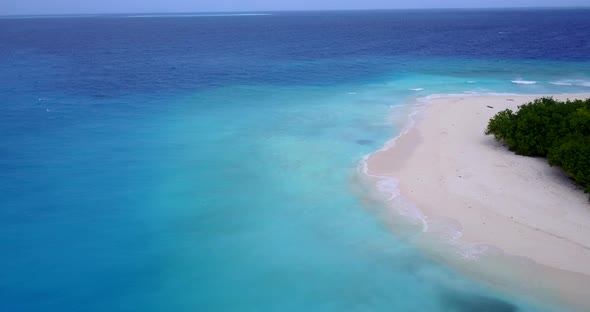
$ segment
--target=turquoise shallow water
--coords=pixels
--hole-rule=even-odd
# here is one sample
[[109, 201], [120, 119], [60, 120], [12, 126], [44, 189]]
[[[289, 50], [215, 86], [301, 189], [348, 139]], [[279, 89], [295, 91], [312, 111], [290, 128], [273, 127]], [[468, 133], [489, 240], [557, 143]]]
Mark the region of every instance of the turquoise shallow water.
[[[425, 256], [383, 222], [378, 213], [363, 200], [355, 175], [361, 159], [400, 132], [409, 113], [407, 105], [432, 94], [589, 92], [590, 72], [588, 34], [588, 11], [374, 12], [286, 13], [267, 16], [173, 17], [130, 19], [119, 17], [93, 17], [0, 20], [0, 93], [2, 97], [0, 179], [0, 247], [7, 256], [0, 259], [0, 309], [4, 311], [302, 311], [544, 311], [565, 310], [528, 302], [520, 295], [497, 292]], [[550, 33], [552, 41], [546, 41], [542, 20], [561, 21]]]

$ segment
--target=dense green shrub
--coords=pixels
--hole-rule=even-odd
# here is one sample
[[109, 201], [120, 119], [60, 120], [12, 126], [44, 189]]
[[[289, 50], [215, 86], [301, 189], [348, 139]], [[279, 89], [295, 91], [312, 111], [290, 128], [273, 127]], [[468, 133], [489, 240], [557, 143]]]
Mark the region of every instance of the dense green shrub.
[[498, 141], [504, 141], [510, 148], [515, 144], [512, 140], [516, 126], [515, 115], [512, 110], [507, 109], [496, 114], [489, 122], [486, 131], [487, 135], [493, 134], [495, 139]]
[[558, 166], [562, 168], [571, 175], [576, 182], [585, 187], [586, 192], [590, 191], [590, 136], [584, 136], [586, 137], [571, 138], [567, 139], [559, 144], [556, 144], [549, 152], [548, 157], [549, 163], [553, 166]]
[[590, 191], [590, 99], [561, 102], [550, 98], [541, 98], [521, 106], [517, 112], [507, 109], [496, 114], [489, 122], [485, 134], [494, 136], [497, 141], [504, 142], [510, 150], [520, 155], [548, 157], [550, 164], [562, 168], [578, 183], [584, 187], [586, 191]]

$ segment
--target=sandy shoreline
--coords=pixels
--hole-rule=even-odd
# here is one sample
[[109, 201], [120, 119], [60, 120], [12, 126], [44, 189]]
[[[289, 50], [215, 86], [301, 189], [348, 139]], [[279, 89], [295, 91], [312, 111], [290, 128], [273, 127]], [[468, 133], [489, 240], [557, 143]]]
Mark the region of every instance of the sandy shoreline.
[[[512, 265], [510, 260], [504, 261], [507, 269], [504, 275], [489, 270], [491, 264], [480, 264], [476, 267], [464, 268], [489, 279], [492, 284], [529, 293], [534, 297], [554, 297], [573, 307], [590, 310], [590, 205], [587, 194], [576, 188], [559, 169], [549, 167], [547, 160], [517, 156], [483, 133], [488, 121], [498, 111], [508, 108], [516, 110], [518, 106], [541, 96], [538, 95], [491, 95], [487, 96], [456, 96], [431, 99], [428, 105], [416, 118], [416, 123], [409, 131], [398, 138], [393, 146], [374, 153], [367, 160], [367, 173], [372, 176], [393, 177], [399, 180], [398, 188], [402, 197], [416, 205], [424, 215], [429, 231], [438, 236], [442, 228], [457, 230], [456, 241], [472, 247], [468, 255], [477, 255], [478, 251], [490, 251], [497, 247], [506, 254], [534, 260], [530, 262], [517, 261], [522, 268]], [[554, 95], [558, 99], [589, 98], [590, 94]], [[535, 277], [535, 285], [529, 285], [523, 280]]]

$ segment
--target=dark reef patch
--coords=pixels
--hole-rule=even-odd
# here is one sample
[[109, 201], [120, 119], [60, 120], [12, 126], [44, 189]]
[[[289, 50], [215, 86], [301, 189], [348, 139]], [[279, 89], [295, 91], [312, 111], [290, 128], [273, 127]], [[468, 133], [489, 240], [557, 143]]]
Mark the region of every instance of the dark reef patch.
[[443, 311], [456, 312], [471, 312], [475, 311], [480, 312], [516, 312], [520, 310], [516, 305], [504, 300], [488, 296], [446, 289], [441, 295], [441, 300], [445, 310]]
[[373, 140], [363, 139], [358, 139], [356, 142], [357, 144], [362, 145], [370, 145], [374, 143], [374, 141]]

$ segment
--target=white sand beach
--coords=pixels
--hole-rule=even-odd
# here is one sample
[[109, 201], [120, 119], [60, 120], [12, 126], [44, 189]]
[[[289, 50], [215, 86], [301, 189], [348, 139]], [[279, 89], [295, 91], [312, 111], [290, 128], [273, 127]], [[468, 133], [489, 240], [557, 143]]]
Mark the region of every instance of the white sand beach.
[[[493, 284], [511, 290], [516, 289], [537, 298], [548, 296], [581, 310], [590, 309], [590, 195], [577, 188], [560, 169], [549, 166], [546, 159], [518, 156], [484, 133], [488, 120], [496, 113], [507, 108], [514, 109], [542, 95], [507, 95], [467, 96], [432, 98], [426, 108], [415, 117], [416, 123], [408, 132], [399, 137], [391, 147], [372, 154], [367, 161], [367, 173], [374, 176], [394, 177], [399, 180], [399, 190], [402, 197], [416, 204], [426, 217], [427, 223], [433, 220], [456, 220], [460, 225], [462, 236], [457, 240], [465, 244], [481, 244], [495, 246], [506, 254], [525, 258], [511, 262], [486, 264], [485, 253], [480, 259], [456, 263], [460, 269], [471, 271], [474, 275], [484, 276]], [[566, 94], [553, 96], [557, 99], [589, 98], [590, 94]], [[489, 266], [505, 266], [501, 273]]]

